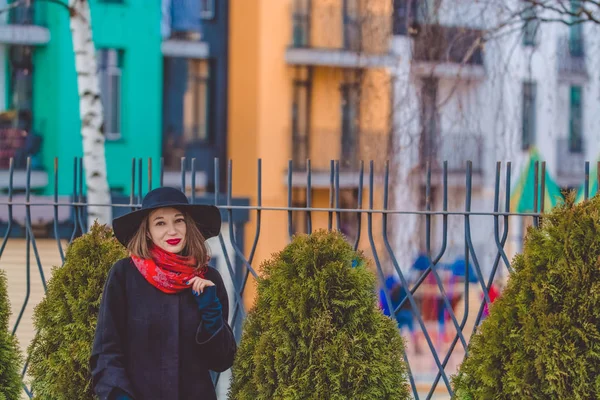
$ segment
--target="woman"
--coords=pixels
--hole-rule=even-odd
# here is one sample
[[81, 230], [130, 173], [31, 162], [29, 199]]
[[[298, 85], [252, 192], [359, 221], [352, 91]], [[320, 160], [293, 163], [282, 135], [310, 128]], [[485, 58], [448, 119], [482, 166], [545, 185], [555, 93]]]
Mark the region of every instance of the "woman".
[[208, 257], [205, 239], [218, 235], [221, 225], [220, 213], [215, 206], [191, 205], [183, 193], [173, 188], [158, 188], [148, 193], [142, 203], [142, 209], [113, 220], [115, 237], [130, 251], [130, 257], [119, 261], [112, 267], [104, 289], [90, 362], [95, 393], [103, 400], [158, 400], [217, 399], [209, 370], [221, 372], [231, 367], [236, 350], [235, 339], [227, 322], [229, 309], [227, 293], [219, 273], [207, 265]]

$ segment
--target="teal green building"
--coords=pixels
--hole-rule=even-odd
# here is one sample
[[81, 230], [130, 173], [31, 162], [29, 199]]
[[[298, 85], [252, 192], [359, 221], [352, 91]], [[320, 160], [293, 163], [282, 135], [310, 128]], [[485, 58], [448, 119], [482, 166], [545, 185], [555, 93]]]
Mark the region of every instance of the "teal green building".
[[[93, 38], [97, 49], [101, 86], [105, 108], [106, 151], [109, 185], [116, 192], [128, 191], [131, 179], [129, 167], [133, 156], [158, 159], [161, 155], [162, 60], [160, 22], [161, 17], [160, 2], [144, 0], [110, 1], [92, 0], [90, 5], [92, 14]], [[55, 4], [38, 1], [36, 11], [45, 17], [43, 23], [51, 34], [48, 43], [35, 49], [33, 57], [33, 83], [32, 87], [33, 131], [42, 136], [41, 166], [47, 171], [51, 182], [55, 155], [60, 158], [59, 192], [66, 195], [72, 191], [73, 159], [82, 155], [82, 142], [80, 133], [79, 103], [72, 41], [67, 10]]]

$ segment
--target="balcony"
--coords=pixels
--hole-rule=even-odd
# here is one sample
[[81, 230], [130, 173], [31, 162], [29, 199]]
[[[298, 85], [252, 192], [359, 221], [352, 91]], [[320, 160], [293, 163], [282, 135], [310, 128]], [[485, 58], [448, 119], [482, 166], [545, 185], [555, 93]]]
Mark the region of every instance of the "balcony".
[[585, 48], [583, 40], [570, 40], [568, 36], [563, 36], [559, 38], [557, 48], [557, 58], [558, 76], [560, 81], [576, 84], [582, 84], [586, 83], [589, 77], [587, 70], [585, 55], [586, 55]]
[[396, 65], [397, 61], [396, 57], [390, 53], [391, 26], [392, 16], [381, 14], [345, 10], [341, 7], [335, 7], [323, 5], [318, 2], [309, 2], [305, 0], [295, 0], [293, 5], [292, 18], [292, 38], [290, 46], [286, 52], [286, 63], [293, 65], [305, 65], [326, 66], [344, 68], [365, 68], [390, 67]]
[[296, 137], [292, 138], [293, 186], [298, 187], [306, 186], [306, 159], [311, 158], [312, 184], [315, 188], [328, 188], [330, 184], [330, 171], [331, 160], [339, 160], [340, 182], [340, 188], [352, 188], [358, 186], [359, 181], [360, 161], [364, 161], [365, 169], [364, 184], [368, 185], [369, 162], [373, 159], [378, 175], [384, 169], [384, 162], [388, 159], [389, 143], [390, 136], [385, 131], [373, 132], [357, 132], [355, 136], [349, 134], [345, 135], [338, 130], [321, 130], [313, 130], [311, 137]]
[[444, 161], [448, 162], [448, 174], [449, 184], [454, 185], [464, 185], [467, 161], [472, 161], [472, 171], [474, 179], [474, 184], [477, 184], [483, 174], [483, 157], [484, 143], [483, 136], [476, 134], [466, 133], [464, 134], [444, 134], [436, 140], [428, 141], [422, 137], [419, 148], [418, 161], [414, 164], [418, 164], [421, 169], [426, 168], [427, 161], [431, 164], [432, 173], [439, 177], [442, 174]]
[[202, 41], [202, 19], [210, 10], [203, 9], [211, 2], [191, 1], [175, 1], [163, 0], [162, 4], [161, 33], [162, 31], [163, 41], [161, 45], [162, 54], [166, 57], [176, 57], [198, 59], [205, 59], [209, 57], [209, 48], [208, 43]]
[[556, 143], [557, 149], [557, 179], [561, 185], [568, 186], [576, 185], [580, 184], [584, 172], [585, 164], [585, 148], [583, 139], [575, 140], [571, 140], [568, 138], [559, 138]]
[[460, 79], [483, 80], [486, 75], [484, 64], [484, 57], [481, 39], [484, 33], [482, 30], [465, 27], [455, 27], [432, 24], [424, 24], [419, 26], [414, 38], [413, 59], [411, 69], [412, 73], [421, 77], [433, 77], [453, 79]]
[[50, 38], [50, 33], [48, 29], [42, 26], [36, 25], [35, 2], [31, 2], [22, 4], [10, 9], [8, 13], [8, 17], [6, 23], [0, 24], [0, 44], [15, 45], [43, 45], [49, 42]]

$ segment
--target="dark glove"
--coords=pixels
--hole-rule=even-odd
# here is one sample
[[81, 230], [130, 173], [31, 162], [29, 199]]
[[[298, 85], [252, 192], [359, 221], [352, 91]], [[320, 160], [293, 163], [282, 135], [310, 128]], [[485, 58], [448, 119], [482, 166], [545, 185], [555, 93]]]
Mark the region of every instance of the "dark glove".
[[203, 336], [207, 337], [211, 337], [219, 331], [223, 327], [222, 306], [216, 294], [216, 286], [209, 286], [204, 289], [203, 293], [194, 292], [195, 299], [202, 316], [202, 321], [203, 325], [202, 328]]

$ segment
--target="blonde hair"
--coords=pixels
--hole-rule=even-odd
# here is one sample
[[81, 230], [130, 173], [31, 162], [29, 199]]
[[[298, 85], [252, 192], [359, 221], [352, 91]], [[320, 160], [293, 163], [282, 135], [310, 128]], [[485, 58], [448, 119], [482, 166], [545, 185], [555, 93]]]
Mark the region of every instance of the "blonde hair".
[[[181, 253], [182, 256], [190, 256], [196, 259], [199, 267], [203, 267], [208, 262], [209, 258], [208, 249], [206, 245], [206, 241], [192, 217], [188, 213], [183, 212], [186, 225], [186, 236], [185, 240], [186, 244]], [[128, 243], [127, 248], [130, 254], [145, 259], [151, 259], [150, 246], [152, 242], [149, 232], [149, 215], [147, 215], [141, 223], [138, 229]]]

